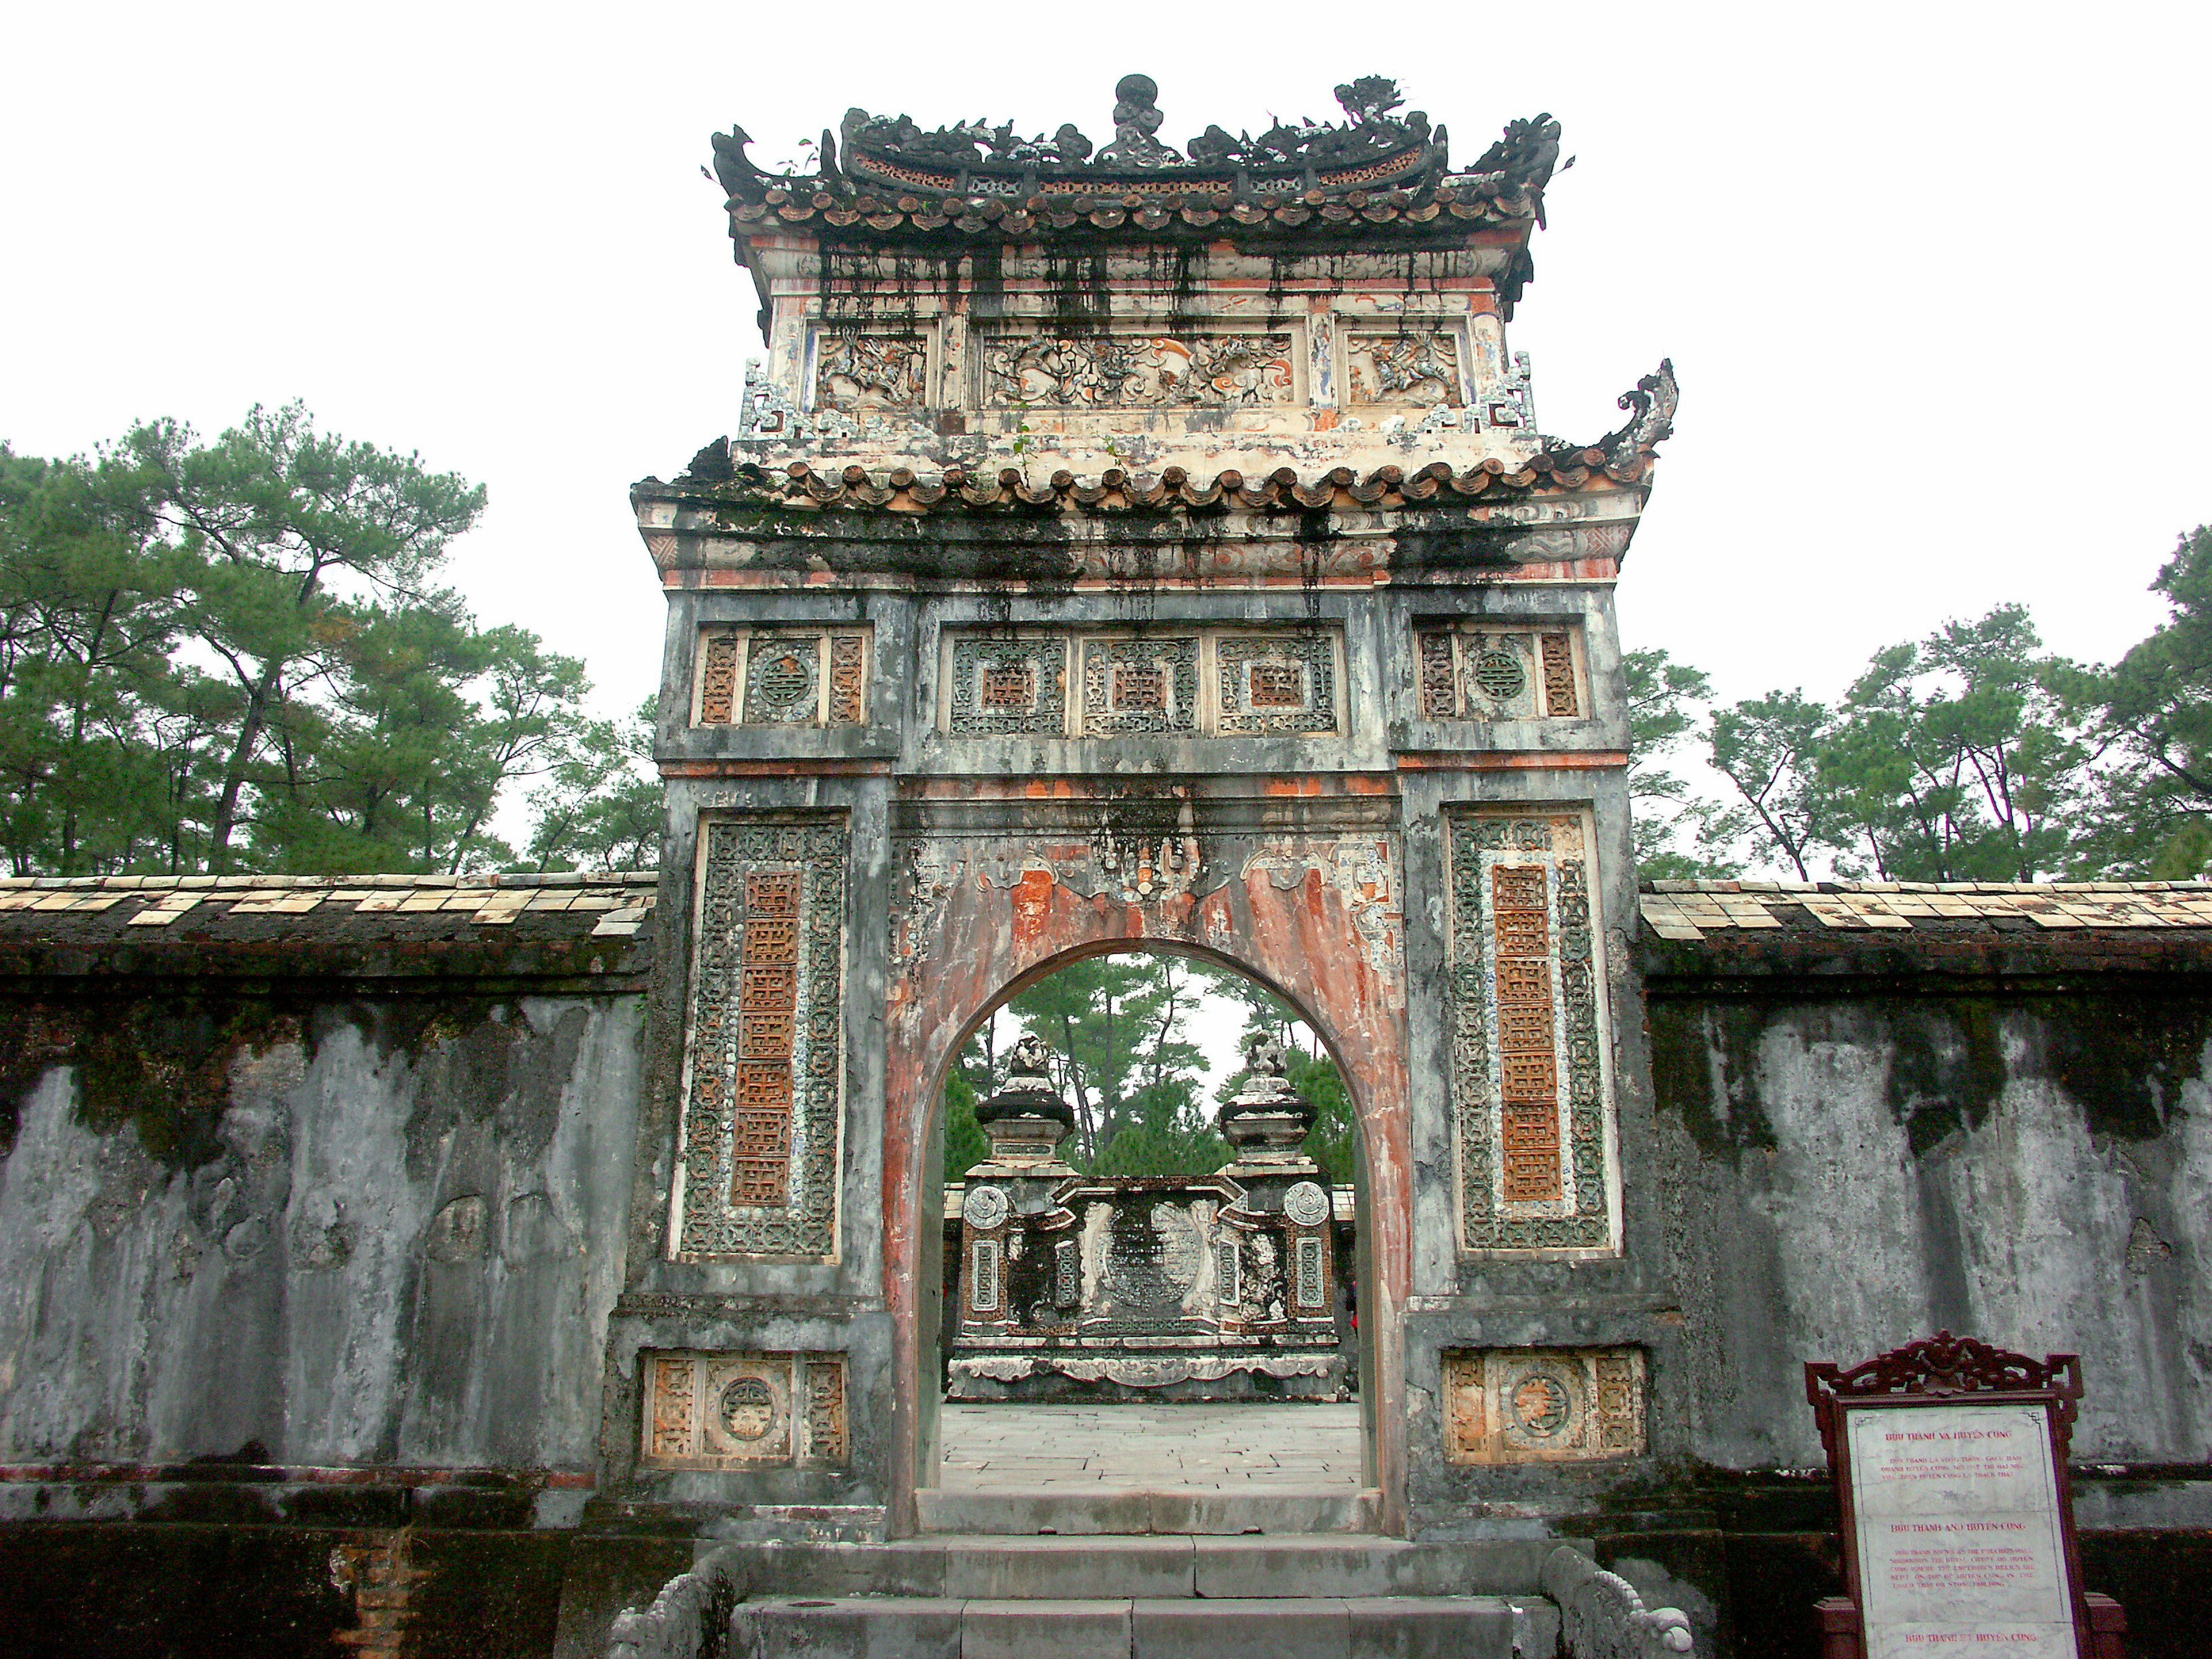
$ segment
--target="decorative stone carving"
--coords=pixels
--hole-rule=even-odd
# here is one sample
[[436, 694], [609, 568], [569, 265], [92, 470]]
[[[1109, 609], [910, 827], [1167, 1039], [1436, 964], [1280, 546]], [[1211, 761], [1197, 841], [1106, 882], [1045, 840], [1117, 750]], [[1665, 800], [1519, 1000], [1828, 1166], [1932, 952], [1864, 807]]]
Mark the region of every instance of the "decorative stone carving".
[[1113, 113], [1116, 131], [1115, 142], [1098, 154], [1099, 163], [1116, 167], [1155, 167], [1182, 163], [1183, 157], [1155, 137], [1164, 118], [1157, 106], [1158, 85], [1147, 76], [1133, 74], [1123, 76], [1115, 88], [1116, 101]]
[[1502, 1349], [1448, 1352], [1443, 1357], [1447, 1461], [1468, 1464], [1583, 1461], [1640, 1455], [1645, 1450], [1644, 1388], [1645, 1362], [1641, 1348], [1579, 1350]]
[[[1316, 1118], [1313, 1107], [1287, 1082], [1279, 1043], [1261, 1033], [1247, 1041], [1247, 1075], [1236, 1093], [1222, 1105], [1216, 1117], [1216, 1127], [1238, 1152], [1235, 1169], [1282, 1164], [1302, 1171], [1310, 1166], [1301, 1148]], [[1328, 1211], [1327, 1196], [1310, 1181], [1301, 1181], [1289, 1190], [1305, 1203], [1309, 1194], [1318, 1197], [1322, 1215]]]
[[1459, 624], [1417, 629], [1418, 692], [1422, 716], [1427, 719], [1472, 719], [1492, 721], [1581, 717], [1583, 711], [1580, 670], [1572, 633], [1563, 629], [1504, 629], [1488, 624]]
[[1545, 711], [1549, 716], [1572, 718], [1579, 714], [1579, 701], [1571, 640], [1566, 633], [1547, 633], [1540, 637], [1543, 681]]
[[1009, 1211], [1009, 1204], [1006, 1193], [996, 1186], [983, 1185], [969, 1188], [963, 1200], [962, 1210], [963, 1218], [969, 1227], [981, 1231], [987, 1231], [998, 1227], [1006, 1218]]
[[[1262, 634], [1243, 629], [1202, 629], [1193, 634], [1122, 636], [970, 634], [954, 636], [951, 643], [945, 726], [952, 735], [1206, 736], [1331, 734], [1341, 729], [1336, 703], [1336, 629], [1303, 627]], [[1066, 689], [1070, 660], [1080, 665], [1081, 696], [1071, 712]]]
[[830, 722], [833, 726], [865, 724], [866, 718], [866, 638], [860, 635], [838, 635], [832, 637], [830, 647], [831, 660], [829, 704]]
[[1195, 731], [1198, 684], [1198, 641], [1194, 636], [1085, 641], [1084, 647], [1085, 696], [1082, 722], [1085, 733], [1188, 733]]
[[918, 335], [845, 330], [817, 333], [815, 402], [819, 408], [850, 412], [874, 410], [919, 410], [927, 404], [927, 342]]
[[1605, 1250], [1614, 1246], [1602, 993], [1592, 916], [1585, 821], [1581, 816], [1475, 811], [1450, 818], [1452, 1066], [1463, 1246], [1469, 1249]]
[[1284, 1196], [1284, 1212], [1291, 1221], [1303, 1227], [1317, 1227], [1328, 1218], [1330, 1212], [1329, 1196], [1316, 1182], [1302, 1181], [1291, 1186]]
[[1600, 1568], [1582, 1551], [1562, 1544], [1547, 1556], [1541, 1577], [1543, 1592], [1560, 1608], [1562, 1650], [1583, 1659], [1674, 1659], [1694, 1653], [1694, 1633], [1686, 1614], [1674, 1607], [1646, 1610], [1641, 1596], [1624, 1577]]
[[647, 1428], [640, 1462], [651, 1468], [737, 1471], [762, 1467], [841, 1467], [849, 1457], [842, 1357], [791, 1352], [647, 1352], [641, 1356]]
[[1334, 639], [1328, 632], [1316, 631], [1271, 637], [1255, 635], [1223, 639], [1215, 646], [1218, 686], [1218, 729], [1224, 733], [1295, 734], [1338, 730], [1334, 696]]
[[816, 724], [820, 702], [820, 636], [789, 635], [756, 638], [750, 642], [743, 719], [746, 724]]
[[949, 730], [957, 734], [1015, 733], [1059, 736], [1066, 726], [1066, 643], [1063, 638], [976, 636], [957, 639], [953, 645]]
[[1537, 431], [1533, 400], [1532, 375], [1528, 352], [1514, 353], [1512, 371], [1502, 376], [1487, 397], [1484, 412], [1488, 426], [1510, 428], [1533, 434]]
[[694, 720], [695, 725], [840, 726], [865, 723], [869, 635], [857, 632], [829, 634], [768, 629], [716, 629], [702, 638]]
[[[1018, 137], [1010, 122], [994, 127], [980, 120], [926, 131], [908, 116], [874, 117], [855, 108], [844, 118], [842, 170], [826, 149], [819, 184], [842, 188], [878, 182], [942, 192], [960, 184], [972, 195], [1024, 198], [1041, 189], [1049, 197], [1112, 184], [1113, 175], [1161, 173], [1174, 180], [1231, 185], [1242, 173], [1256, 192], [1288, 192], [1309, 187], [1316, 176], [1327, 185], [1416, 179], [1447, 168], [1443, 137], [1420, 111], [1398, 114], [1403, 102], [1395, 82], [1381, 76], [1362, 77], [1334, 89], [1348, 119], [1344, 125], [1279, 121], [1257, 137], [1212, 125], [1187, 145], [1188, 161], [1156, 137], [1163, 121], [1156, 84], [1149, 76], [1131, 74], [1116, 84], [1114, 142], [1098, 151], [1073, 123], [1063, 123], [1051, 138]], [[775, 180], [755, 168], [743, 153], [748, 136], [740, 130], [713, 137], [716, 174], [733, 199], [760, 202]]]
[[847, 830], [842, 823], [720, 818], [702, 823], [704, 850], [679, 1145], [684, 1152], [675, 1200], [677, 1256], [834, 1255], [842, 1071], [840, 1018]]
[[1459, 337], [1455, 331], [1436, 330], [1416, 332], [1346, 332], [1345, 348], [1350, 404], [1360, 406], [1459, 407], [1465, 404]]
[[1188, 406], [1220, 407], [1288, 404], [1297, 399], [1296, 342], [1290, 333], [1182, 333], [1103, 336], [1086, 339], [1042, 334], [991, 341], [983, 349], [984, 403], [987, 407], [1127, 408]]

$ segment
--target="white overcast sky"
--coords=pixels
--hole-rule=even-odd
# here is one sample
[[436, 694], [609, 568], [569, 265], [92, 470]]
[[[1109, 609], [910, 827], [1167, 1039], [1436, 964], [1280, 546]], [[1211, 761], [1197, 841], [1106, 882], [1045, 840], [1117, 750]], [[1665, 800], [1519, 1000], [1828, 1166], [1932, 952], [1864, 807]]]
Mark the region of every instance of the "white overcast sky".
[[212, 434], [255, 402], [302, 398], [327, 428], [408, 450], [489, 485], [489, 516], [458, 550], [454, 575], [485, 621], [520, 621], [589, 663], [609, 708], [632, 705], [654, 684], [661, 607], [624, 493], [733, 426], [757, 301], [730, 255], [719, 191], [699, 175], [711, 130], [741, 122], [768, 163], [857, 106], [937, 124], [980, 116], [1109, 138], [1112, 82], [1135, 69], [1158, 80], [1167, 138], [1334, 111], [1332, 85], [1367, 72], [1395, 76], [1470, 163], [1509, 117], [1553, 111], [1578, 163], [1555, 182], [1512, 346], [1533, 352], [1544, 428], [1594, 439], [1617, 421], [1613, 395], [1671, 355], [1684, 400], [1620, 594], [1624, 637], [1705, 665], [1729, 697], [1791, 684], [1832, 696], [1874, 648], [2006, 600], [2027, 601], [2053, 647], [2094, 659], [2124, 650], [2159, 615], [2145, 586], [2180, 532], [2212, 517], [2212, 340], [2205, 78], [2212, 8], [2174, 6], [1145, 5], [1062, 8], [961, 6], [35, 6], [11, 16], [0, 125], [8, 164], [0, 436], [33, 454], [84, 450], [141, 416], [175, 415]]

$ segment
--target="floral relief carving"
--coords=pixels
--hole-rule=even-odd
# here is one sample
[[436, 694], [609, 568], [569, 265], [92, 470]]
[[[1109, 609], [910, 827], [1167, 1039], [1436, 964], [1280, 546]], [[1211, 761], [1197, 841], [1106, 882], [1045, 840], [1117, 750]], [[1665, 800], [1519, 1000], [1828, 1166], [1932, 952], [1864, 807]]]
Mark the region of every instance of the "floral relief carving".
[[876, 410], [919, 410], [927, 404], [927, 343], [916, 335], [841, 331], [818, 335], [815, 402], [819, 408], [852, 412]]
[[1641, 1348], [1600, 1350], [1499, 1349], [1447, 1352], [1443, 1357], [1446, 1461], [1458, 1465], [1585, 1461], [1641, 1455], [1647, 1446], [1644, 1401], [1645, 1358]]
[[982, 352], [986, 406], [1003, 408], [1039, 405], [1069, 408], [1230, 407], [1291, 403], [1297, 395], [1294, 340], [1291, 334], [1191, 334], [1083, 337], [1042, 334], [993, 342]]
[[1346, 350], [1351, 404], [1356, 405], [1460, 406], [1464, 403], [1458, 337], [1455, 332], [1439, 331], [1403, 333], [1352, 333], [1347, 337]]

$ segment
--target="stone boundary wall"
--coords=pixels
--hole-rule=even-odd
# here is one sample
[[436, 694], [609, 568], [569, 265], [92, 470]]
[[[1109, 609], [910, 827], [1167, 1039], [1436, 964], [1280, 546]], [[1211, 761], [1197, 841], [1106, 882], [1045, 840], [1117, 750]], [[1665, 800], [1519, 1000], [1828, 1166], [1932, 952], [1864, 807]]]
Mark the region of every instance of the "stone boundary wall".
[[[0, 883], [0, 1607], [22, 1651], [158, 1652], [547, 1654], [554, 1646], [564, 1580], [573, 1570], [629, 1594], [621, 1559], [571, 1548], [596, 1480], [605, 1318], [619, 1286], [631, 1178], [653, 877]], [[664, 1550], [634, 1571], [655, 1583], [689, 1559]]]
[[[623, 1273], [653, 925], [650, 878], [484, 883], [0, 885], [0, 1601], [33, 1651], [77, 1650], [94, 1628], [118, 1651], [598, 1653], [619, 1609], [643, 1606], [701, 1547], [691, 1537], [637, 1535], [599, 1500], [605, 1324]], [[2136, 1656], [2183, 1655], [2197, 1645], [2188, 1590], [2212, 1576], [2212, 909], [2204, 888], [1875, 892], [1848, 888], [1648, 893], [1634, 952], [1656, 1063], [1662, 1165], [1628, 1176], [1657, 1184], [1688, 1367], [1681, 1380], [1693, 1455], [1634, 1489], [1592, 1491], [1559, 1522], [1652, 1604], [1681, 1606], [1719, 1654], [1812, 1654], [1809, 1601], [1835, 1586], [1833, 1516], [1797, 1368], [1808, 1356], [1852, 1360], [1944, 1325], [2031, 1352], [2080, 1351], [2088, 1383], [2075, 1471], [2087, 1582], [2126, 1605]]]
[[1638, 952], [1652, 1048], [1670, 1268], [1685, 1322], [1694, 1467], [1678, 1491], [1633, 1504], [1599, 1554], [1651, 1595], [1676, 1576], [1726, 1600], [1724, 1623], [1741, 1652], [1814, 1654], [1810, 1598], [1838, 1592], [1832, 1501], [1801, 1376], [1808, 1358], [1851, 1363], [1943, 1327], [2029, 1352], [2081, 1352], [2087, 1391], [2075, 1440], [2076, 1507], [2088, 1586], [2122, 1600], [2136, 1656], [2194, 1652], [2197, 1637], [2183, 1586], [2212, 1578], [2212, 890], [2200, 884], [1948, 888], [1674, 883], [1644, 893]]

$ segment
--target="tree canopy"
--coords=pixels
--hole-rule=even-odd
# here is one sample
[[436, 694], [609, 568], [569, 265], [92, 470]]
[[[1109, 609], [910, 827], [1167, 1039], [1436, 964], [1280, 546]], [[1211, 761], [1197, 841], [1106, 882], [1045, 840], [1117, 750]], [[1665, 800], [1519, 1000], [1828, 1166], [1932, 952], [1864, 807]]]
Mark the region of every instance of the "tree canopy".
[[[1820, 876], [1923, 882], [2195, 877], [2212, 869], [2212, 526], [2185, 535], [2152, 586], [2166, 601], [2169, 617], [2113, 665], [2083, 665], [2047, 652], [2027, 609], [2009, 604], [1878, 651], [1840, 697], [1824, 702], [1796, 688], [1717, 708], [1706, 676], [1656, 650], [1631, 653], [1627, 664], [1639, 862], [1646, 877], [1732, 876], [1748, 863], [1804, 880]], [[1708, 781], [1702, 786], [1674, 770], [1696, 738]]]
[[514, 625], [480, 626], [441, 577], [451, 543], [481, 519], [484, 489], [407, 454], [319, 432], [302, 407], [256, 410], [210, 442], [174, 422], [141, 422], [93, 456], [48, 461], [0, 447], [0, 852], [15, 874], [451, 872], [521, 861], [495, 827], [510, 793], [535, 784], [532, 859], [545, 868], [649, 863], [658, 846], [657, 794], [641, 768], [639, 725], [592, 720], [585, 667]]
[[[1060, 1151], [1073, 1168], [1100, 1175], [1210, 1174], [1231, 1160], [1233, 1151], [1213, 1127], [1213, 1108], [1206, 1101], [1206, 1059], [1190, 1033], [1201, 997], [1226, 1000], [1242, 1007], [1247, 1032], [1261, 1028], [1278, 1036], [1294, 1056], [1290, 1081], [1316, 1107], [1317, 1121], [1306, 1146], [1333, 1182], [1351, 1181], [1356, 1123], [1342, 1081], [1287, 1005], [1241, 975], [1168, 955], [1141, 953], [1088, 958], [1071, 964], [1011, 999], [1008, 1024], [1041, 1036], [1054, 1050], [1054, 1080], [1076, 1114], [1076, 1127]], [[954, 1180], [988, 1154], [988, 1144], [974, 1117], [975, 1103], [1004, 1082], [1003, 1056], [992, 1045], [1001, 1027], [988, 1021], [964, 1050], [945, 1088], [945, 1176]], [[1231, 1079], [1222, 1099], [1243, 1080]]]

